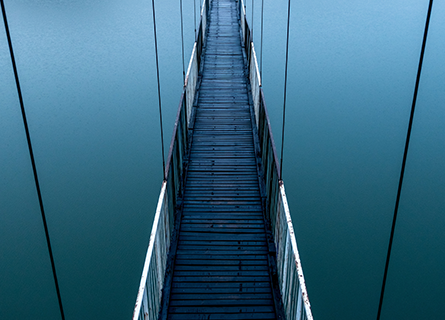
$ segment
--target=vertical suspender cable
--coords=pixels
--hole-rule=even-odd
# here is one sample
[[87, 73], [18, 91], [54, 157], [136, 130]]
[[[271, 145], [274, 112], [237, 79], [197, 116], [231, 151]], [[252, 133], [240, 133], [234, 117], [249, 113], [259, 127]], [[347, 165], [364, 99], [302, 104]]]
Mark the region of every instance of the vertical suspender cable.
[[254, 0], [252, 0], [252, 9], [251, 7], [252, 12], [251, 27], [251, 39], [253, 42], [253, 38], [254, 22]]
[[263, 52], [263, 25], [264, 7], [264, 0], [262, 0], [261, 15], [261, 39], [260, 56], [260, 77], [262, 80], [262, 70]]
[[202, 16], [201, 18], [202, 8], [205, 4], [205, 0], [202, 0], [202, 2], [199, 0], [200, 2], [198, 3], [200, 3], [198, 15], [200, 20], [201, 20]]
[[423, 61], [427, 38], [428, 33], [429, 25], [433, 2], [433, 0], [430, 0], [427, 14], [420, 56], [414, 92], [408, 128], [406, 138], [405, 146], [402, 163], [395, 206], [389, 242], [384, 273], [382, 285], [377, 316], [377, 320], [380, 319], [386, 282], [390, 259], [397, 217], [403, 181], [407, 157], [414, 115], [421, 73]]
[[290, 20], [291, 0], [288, 0], [288, 9], [287, 30], [286, 50], [285, 71], [284, 92], [283, 113], [282, 134], [281, 150], [280, 165], [280, 179], [282, 179], [283, 157], [284, 144], [285, 126], [285, 114], [286, 104], [287, 88], [288, 66], [288, 58], [289, 44], [290, 22]]
[[184, 53], [184, 40], [183, 23], [183, 7], [182, 0], [180, 0], [180, 9], [181, 27], [181, 31], [182, 49], [182, 62], [183, 80], [183, 84], [185, 84], [185, 70]]
[[62, 302], [55, 265], [47, 222], [40, 187], [33, 151], [25, 109], [16, 65], [10, 33], [7, 20], [6, 11], [3, 0], [0, 0], [2, 11], [3, 19], [9, 47], [10, 55], [14, 73], [17, 90], [26, 137], [32, 166], [35, 184], [38, 197], [41, 214], [45, 233], [48, 251], [49, 253], [52, 270], [58, 301], [60, 311], [62, 320], [66, 319], [65, 318]]
[[193, 0], [194, 4], [194, 25], [195, 37], [196, 39], [196, 0]]
[[152, 0], [153, 23], [154, 36], [155, 52], [156, 64], [157, 78], [158, 96], [159, 110], [160, 122], [161, 142], [162, 158], [164, 181], [166, 178], [165, 167], [164, 146], [163, 131], [162, 114], [161, 99], [160, 84], [159, 67], [158, 58], [157, 37], [156, 25], [155, 10], [155, 5], [154, 0]]

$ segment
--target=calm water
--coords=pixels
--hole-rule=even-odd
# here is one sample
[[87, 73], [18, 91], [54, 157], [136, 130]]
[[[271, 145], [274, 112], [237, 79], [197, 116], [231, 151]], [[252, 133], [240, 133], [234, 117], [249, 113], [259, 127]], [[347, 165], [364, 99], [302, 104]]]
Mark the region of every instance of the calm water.
[[[67, 319], [127, 319], [131, 317], [162, 177], [151, 5], [147, 0], [116, 1], [54, 0], [5, 0], [22, 87]], [[315, 319], [375, 319], [402, 156], [428, 1], [411, 0], [339, 1], [292, 1], [292, 11], [284, 176]], [[383, 311], [383, 319], [444, 319], [445, 225], [445, 59], [445, 2], [436, 0], [431, 23]], [[5, 35], [1, 26], [0, 46], [0, 319], [59, 319], [58, 307]], [[157, 2], [157, 15], [165, 141], [168, 146], [182, 87], [182, 72], [179, 1]], [[266, 1], [263, 64], [263, 84], [277, 144], [280, 148], [285, 46], [286, 0]], [[184, 0], [186, 66], [193, 44], [193, 1]], [[258, 52], [260, 41], [260, 0], [255, 1], [254, 36]], [[248, 0], [248, 19], [251, 14]]]

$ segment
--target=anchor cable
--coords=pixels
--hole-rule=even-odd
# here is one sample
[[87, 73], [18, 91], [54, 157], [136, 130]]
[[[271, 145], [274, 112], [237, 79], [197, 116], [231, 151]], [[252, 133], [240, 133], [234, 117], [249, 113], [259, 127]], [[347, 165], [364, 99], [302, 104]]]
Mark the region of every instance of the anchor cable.
[[163, 131], [162, 112], [161, 100], [160, 83], [159, 66], [158, 57], [157, 36], [156, 20], [155, 15], [155, 4], [154, 0], [152, 0], [153, 23], [154, 37], [155, 51], [156, 63], [157, 79], [158, 95], [159, 111], [160, 121], [161, 143], [162, 154], [163, 174], [163, 178], [165, 181], [166, 177], [165, 168], [164, 145]]
[[46, 219], [43, 202], [37, 171], [31, 140], [24, 104], [15, 58], [8, 24], [7, 20], [6, 11], [3, 0], [0, 0], [4, 24], [8, 43], [11, 61], [14, 73], [17, 91], [19, 99], [22, 117], [27, 140], [28, 148], [30, 156], [33, 172], [36, 189], [38, 197], [41, 214], [46, 238], [47, 246], [50, 258], [53, 276], [62, 320], [65, 320], [65, 318], [60, 291], [52, 249], [49, 232]]
[[413, 121], [415, 108], [416, 104], [419, 85], [423, 61], [427, 38], [428, 33], [429, 25], [433, 2], [433, 0], [430, 0], [426, 20], [421, 51], [418, 68], [412, 104], [404, 151], [399, 182], [392, 224], [385, 267], [382, 285], [378, 310], [377, 316], [377, 320], [380, 319], [386, 282], [390, 259], [397, 217], [403, 181], [407, 157]]
[[185, 84], [185, 70], [184, 53], [184, 40], [183, 23], [183, 7], [182, 0], [180, 0], [180, 9], [181, 27], [181, 31], [182, 49], [182, 66], [183, 80], [183, 84]]
[[289, 44], [290, 22], [290, 20], [291, 0], [288, 0], [288, 8], [287, 29], [286, 54], [285, 67], [285, 71], [284, 92], [283, 113], [282, 132], [281, 150], [280, 167], [280, 179], [282, 179], [283, 156], [284, 147], [285, 125], [285, 117], [286, 103], [287, 89], [288, 67], [288, 58]]

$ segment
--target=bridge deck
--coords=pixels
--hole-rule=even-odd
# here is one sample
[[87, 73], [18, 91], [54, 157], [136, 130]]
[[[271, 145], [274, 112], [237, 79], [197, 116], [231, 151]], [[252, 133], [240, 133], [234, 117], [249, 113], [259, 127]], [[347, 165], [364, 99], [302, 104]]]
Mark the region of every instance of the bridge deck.
[[244, 65], [236, 3], [232, 0], [213, 0], [211, 6], [202, 77], [187, 176], [184, 195], [184, 205], [173, 276], [168, 315], [168, 319], [276, 319], [269, 272], [268, 254], [256, 163], [246, 72]]

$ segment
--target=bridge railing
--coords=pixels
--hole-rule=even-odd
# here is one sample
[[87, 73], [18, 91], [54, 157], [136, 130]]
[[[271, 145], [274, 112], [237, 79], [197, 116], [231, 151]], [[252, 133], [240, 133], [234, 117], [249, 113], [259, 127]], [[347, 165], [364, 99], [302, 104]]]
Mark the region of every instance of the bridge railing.
[[256, 127], [258, 134], [261, 156], [261, 165], [263, 170], [266, 195], [266, 217], [270, 220], [276, 251], [278, 275], [284, 310], [287, 319], [295, 319], [300, 320], [305, 319], [312, 320], [313, 318], [309, 301], [291, 217], [283, 182], [280, 175], [280, 169], [265, 100], [254, 46], [250, 29], [246, 17], [244, 0], [237, 0], [239, 4], [240, 22], [243, 42], [248, 64], [250, 84], [255, 115]]
[[195, 41], [177, 113], [163, 181], [154, 219], [147, 252], [135, 306], [132, 320], [140, 320], [157, 319], [161, 308], [162, 292], [166, 270], [168, 254], [172, 240], [178, 201], [182, 194], [184, 179], [184, 160], [188, 153], [189, 139], [189, 131], [192, 118], [192, 110], [194, 106], [196, 88], [198, 81], [199, 70], [201, 55], [205, 40], [208, 13], [210, 0], [204, 0], [202, 8], [200, 25], [196, 35]]

